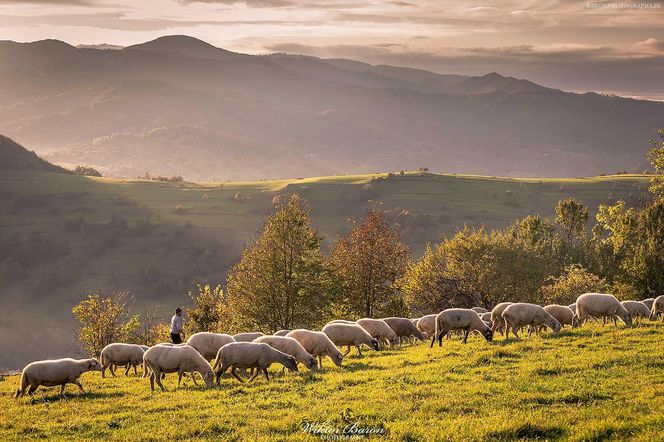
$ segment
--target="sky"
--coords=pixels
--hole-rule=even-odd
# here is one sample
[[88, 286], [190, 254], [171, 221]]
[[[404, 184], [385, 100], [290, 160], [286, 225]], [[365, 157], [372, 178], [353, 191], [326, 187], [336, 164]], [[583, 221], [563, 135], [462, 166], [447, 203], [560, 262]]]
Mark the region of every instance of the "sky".
[[442, 73], [481, 75], [492, 72], [531, 80], [546, 86], [579, 92], [592, 91], [644, 98], [664, 100], [664, 0], [649, 2], [589, 2], [573, 0], [500, 0], [491, 1], [459, 0], [187, 0], [0, 0], [0, 40], [31, 41], [52, 38], [75, 44], [107, 44], [124, 46], [144, 42], [164, 35], [183, 34], [198, 38], [225, 49], [252, 54], [282, 52], [352, 59], [373, 63], [420, 68]]

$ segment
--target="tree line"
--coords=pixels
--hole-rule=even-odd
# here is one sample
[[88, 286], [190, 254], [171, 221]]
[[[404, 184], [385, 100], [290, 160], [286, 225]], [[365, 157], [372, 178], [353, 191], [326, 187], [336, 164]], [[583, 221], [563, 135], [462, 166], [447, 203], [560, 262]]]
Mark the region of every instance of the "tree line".
[[[400, 238], [400, 225], [390, 222], [386, 212], [376, 203], [362, 219], [354, 220], [348, 234], [337, 238], [327, 254], [322, 251], [322, 238], [312, 223], [307, 202], [296, 194], [279, 195], [273, 199], [273, 208], [257, 238], [245, 248], [239, 261], [229, 271], [225, 287], [204, 285], [189, 293], [194, 305], [188, 309], [188, 332], [211, 331], [230, 333], [257, 329], [269, 334], [279, 329], [316, 328], [335, 318], [418, 316], [452, 307], [492, 306], [501, 301], [570, 304], [583, 292], [608, 291], [623, 299], [641, 299], [664, 293], [664, 130], [659, 130], [660, 141], [652, 140], [649, 157], [654, 169], [648, 196], [636, 207], [630, 207], [623, 201], [600, 205], [594, 220], [589, 217], [589, 209], [573, 198], [558, 201], [552, 218], [533, 215], [515, 221], [507, 228], [488, 231], [482, 227], [464, 227], [436, 244], [429, 244], [421, 257], [414, 260]], [[96, 354], [107, 339], [128, 340], [148, 345], [166, 339], [168, 327], [151, 316], [131, 314], [127, 294], [109, 296], [91, 295], [74, 308], [74, 314], [81, 325], [79, 339], [87, 350]], [[113, 317], [99, 320], [101, 314]]]

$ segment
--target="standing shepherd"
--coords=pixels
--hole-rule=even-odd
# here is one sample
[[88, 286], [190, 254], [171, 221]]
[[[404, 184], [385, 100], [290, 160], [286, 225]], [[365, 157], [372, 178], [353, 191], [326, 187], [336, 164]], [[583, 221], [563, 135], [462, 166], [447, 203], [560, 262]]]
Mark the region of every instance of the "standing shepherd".
[[172, 317], [171, 324], [171, 339], [174, 344], [180, 344], [185, 337], [183, 330], [182, 308], [178, 306], [175, 311], [175, 315]]

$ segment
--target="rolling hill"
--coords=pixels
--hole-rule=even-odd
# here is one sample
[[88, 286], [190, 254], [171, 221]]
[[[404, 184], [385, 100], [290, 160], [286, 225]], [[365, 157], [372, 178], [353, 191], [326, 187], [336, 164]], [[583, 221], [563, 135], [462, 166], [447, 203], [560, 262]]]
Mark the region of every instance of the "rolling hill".
[[47, 40], [28, 43], [0, 41], [0, 131], [45, 156], [50, 162], [88, 164], [113, 177], [140, 176], [146, 171], [161, 175], [180, 175], [193, 180], [270, 179], [304, 175], [314, 176], [426, 168], [438, 171], [508, 176], [584, 176], [625, 170], [643, 172], [647, 141], [664, 120], [664, 103], [598, 95], [569, 93], [493, 73], [477, 77], [438, 74], [420, 70], [286, 54], [256, 56], [234, 53], [187, 36], [169, 36], [117, 50], [73, 47], [61, 41]]
[[[33, 358], [71, 354], [71, 340], [63, 337], [62, 331], [71, 328], [71, 307], [91, 291], [129, 289], [134, 296], [137, 312], [148, 306], [161, 305], [164, 311], [170, 311], [173, 305], [188, 303], [187, 291], [200, 282], [224, 283], [226, 271], [238, 258], [244, 244], [254, 238], [270, 209], [274, 195], [296, 191], [310, 202], [312, 219], [326, 240], [324, 246], [326, 251], [337, 236], [348, 232], [350, 218], [360, 217], [375, 201], [382, 203], [394, 222], [401, 224], [402, 236], [415, 256], [421, 253], [427, 242], [435, 242], [466, 224], [495, 228], [507, 226], [515, 219], [534, 212], [551, 216], [557, 200], [574, 196], [594, 211], [600, 203], [623, 199], [633, 204], [647, 188], [648, 176], [624, 175], [571, 179], [522, 179], [410, 172], [391, 174], [385, 173], [249, 182], [173, 182], [85, 177], [38, 169], [31, 170], [3, 170], [0, 179], [0, 288], [6, 315], [3, 324], [4, 339], [0, 343], [3, 364], [13, 368]], [[18, 351], [14, 348], [13, 337], [20, 335], [24, 344]], [[22, 154], [34, 159], [32, 155], [20, 147]]]

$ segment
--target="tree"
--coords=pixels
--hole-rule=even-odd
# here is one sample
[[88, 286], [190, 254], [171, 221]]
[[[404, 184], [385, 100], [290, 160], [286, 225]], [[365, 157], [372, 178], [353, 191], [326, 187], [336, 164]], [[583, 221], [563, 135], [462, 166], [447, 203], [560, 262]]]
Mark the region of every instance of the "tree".
[[322, 323], [329, 299], [327, 295], [330, 279], [323, 262], [323, 256], [320, 248], [322, 239], [312, 225], [307, 204], [296, 194], [275, 198], [273, 211], [268, 217], [259, 238], [243, 251], [241, 259], [229, 272], [227, 286], [229, 316], [232, 316], [233, 326], [270, 332], [297, 327], [312, 327]]
[[579, 295], [592, 292], [603, 292], [607, 287], [606, 281], [598, 276], [588, 271], [580, 265], [571, 265], [565, 269], [565, 273], [555, 278], [550, 278], [551, 284], [541, 287], [540, 290], [544, 303], [554, 303], [566, 305], [576, 302]]
[[654, 170], [654, 174], [651, 179], [650, 190], [656, 198], [660, 199], [664, 198], [664, 129], [659, 129], [657, 132], [660, 138], [660, 141], [653, 139], [650, 142], [649, 158]]
[[401, 242], [399, 231], [388, 224], [384, 212], [373, 208], [359, 224], [350, 231], [347, 236], [338, 239], [331, 255], [331, 264], [335, 274], [340, 280], [342, 297], [341, 302], [348, 307], [349, 312], [356, 316], [373, 317], [377, 315], [392, 314], [397, 312], [401, 305], [394, 282], [404, 274], [409, 258], [408, 248]]
[[202, 332], [220, 332], [222, 319], [224, 314], [224, 296], [221, 286], [217, 285], [213, 290], [209, 284], [204, 285], [206, 286], [197, 285], [197, 296], [190, 292], [188, 292], [196, 307], [192, 309], [187, 309], [187, 314], [190, 320], [190, 327], [191, 333]]
[[556, 222], [560, 225], [564, 232], [568, 241], [571, 241], [576, 238], [581, 238], [584, 234], [589, 215], [588, 209], [582, 204], [578, 202], [573, 198], [569, 198], [564, 200], [559, 201], [555, 208], [556, 216]]
[[158, 315], [158, 310], [159, 306], [155, 306], [152, 310], [146, 310], [137, 316], [138, 322], [136, 327], [131, 334], [130, 341], [137, 344], [151, 346], [169, 339], [170, 327], [168, 333], [163, 333], [163, 327], [165, 326]]
[[119, 291], [107, 296], [92, 293], [73, 308], [72, 312], [79, 324], [78, 339], [81, 348], [91, 356], [97, 357], [106, 345], [115, 342], [127, 342], [138, 326], [139, 320], [137, 316], [132, 316], [130, 306], [132, 299], [127, 291]]

